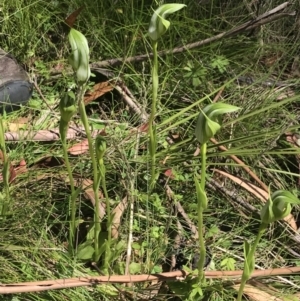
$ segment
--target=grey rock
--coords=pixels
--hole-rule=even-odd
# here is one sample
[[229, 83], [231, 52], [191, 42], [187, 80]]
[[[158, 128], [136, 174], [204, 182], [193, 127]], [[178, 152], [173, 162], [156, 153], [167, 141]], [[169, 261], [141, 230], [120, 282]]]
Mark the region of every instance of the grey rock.
[[32, 94], [33, 86], [30, 82], [29, 78], [27, 74], [23, 68], [19, 65], [15, 58], [1, 49], [0, 50], [0, 106], [3, 107], [4, 105], [6, 110], [14, 110], [18, 108], [22, 104], [26, 104], [30, 98]]

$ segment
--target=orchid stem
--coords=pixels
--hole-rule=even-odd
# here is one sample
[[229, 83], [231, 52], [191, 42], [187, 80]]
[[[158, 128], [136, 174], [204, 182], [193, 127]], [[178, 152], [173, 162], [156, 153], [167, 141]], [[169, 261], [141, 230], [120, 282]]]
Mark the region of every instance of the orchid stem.
[[81, 120], [83, 124], [88, 141], [90, 157], [92, 162], [93, 172], [93, 189], [95, 197], [94, 221], [95, 225], [94, 238], [94, 261], [97, 262], [100, 256], [99, 253], [99, 235], [101, 230], [100, 219], [100, 211], [99, 213], [100, 204], [98, 190], [98, 185], [97, 187], [98, 182], [97, 163], [94, 151], [94, 147], [90, 129], [89, 126], [88, 120], [85, 109], [85, 105], [83, 100], [85, 91], [85, 85], [81, 85], [83, 86], [79, 86], [78, 100], [79, 112]]
[[107, 224], [106, 222], [107, 233], [108, 237], [107, 238], [106, 250], [104, 262], [104, 271], [108, 271], [110, 257], [111, 251], [111, 237], [112, 239], [111, 230], [111, 212], [109, 199], [107, 190], [105, 174], [106, 173], [106, 169], [102, 158], [99, 163], [99, 185], [101, 181], [101, 184], [106, 202], [106, 206]]
[[69, 241], [69, 252], [73, 254], [74, 248], [74, 239], [76, 228], [75, 217], [76, 219], [76, 197], [74, 179], [69, 160], [67, 148], [66, 135], [68, 128], [68, 123], [65, 123], [61, 118], [60, 122], [59, 127], [62, 145], [64, 158], [70, 182], [71, 190], [70, 202], [71, 212], [70, 220]]
[[0, 117], [0, 146], [2, 153], [2, 159], [3, 165], [2, 172], [4, 191], [4, 198], [2, 199], [2, 203], [0, 207], [1, 209], [1, 214], [4, 220], [5, 220], [9, 209], [10, 199], [9, 176], [10, 178], [10, 166], [9, 161], [6, 150], [6, 146], [5, 142], [3, 122], [2, 117]]
[[152, 191], [155, 185], [156, 179], [156, 131], [154, 123], [154, 118], [155, 120], [157, 102], [158, 88], [158, 61], [157, 46], [157, 42], [152, 42], [153, 55], [152, 78], [152, 98], [151, 111], [149, 119], [149, 137], [150, 143], [149, 147], [151, 160], [151, 174], [150, 187], [150, 191]]
[[[198, 276], [199, 282], [202, 282], [204, 278], [204, 270], [203, 272], [205, 261], [206, 255], [206, 251], [203, 232], [204, 225], [203, 224], [203, 210], [202, 201], [199, 197], [198, 200], [198, 226], [199, 244], [200, 256], [198, 264]], [[207, 143], [203, 143], [201, 146], [201, 182], [200, 184], [203, 191], [205, 191], [206, 175], [206, 161]]]
[[254, 269], [254, 262], [253, 262], [256, 249], [261, 238], [267, 228], [267, 225], [263, 223], [261, 223], [258, 233], [254, 242], [248, 254], [245, 259], [244, 268], [238, 293], [237, 301], [242, 301], [242, 297], [243, 293], [246, 283], [250, 278], [253, 271], [250, 271], [250, 274], [245, 267], [247, 263], [248, 266], [253, 266], [253, 269]]

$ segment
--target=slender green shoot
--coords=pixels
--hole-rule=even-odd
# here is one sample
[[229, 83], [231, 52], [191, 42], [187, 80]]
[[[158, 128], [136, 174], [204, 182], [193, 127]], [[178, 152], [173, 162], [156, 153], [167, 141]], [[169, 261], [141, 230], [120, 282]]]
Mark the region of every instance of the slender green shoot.
[[95, 226], [94, 235], [94, 251], [95, 251], [93, 260], [96, 262], [100, 259], [99, 248], [99, 236], [101, 231], [100, 216], [100, 203], [98, 189], [98, 177], [96, 157], [95, 157], [93, 141], [89, 125], [87, 116], [83, 99], [84, 98], [85, 88], [84, 86], [80, 86], [78, 96], [79, 101], [78, 106], [79, 104], [79, 110], [80, 118], [84, 127], [87, 136], [90, 156], [92, 161], [93, 175], [93, 189], [95, 196], [95, 205], [94, 212], [95, 210], [94, 219]]
[[259, 242], [264, 233], [270, 224], [276, 221], [283, 219], [288, 216], [291, 212], [292, 208], [291, 204], [299, 204], [300, 200], [296, 198], [293, 194], [287, 191], [282, 190], [278, 190], [272, 194], [260, 212], [261, 222], [258, 233], [254, 242], [251, 247], [246, 241], [244, 244], [244, 252], [245, 262], [241, 282], [238, 293], [237, 301], [241, 301], [246, 282], [250, 279], [251, 275], [254, 270], [255, 266], [255, 252]]
[[71, 254], [74, 252], [74, 246], [75, 240], [74, 240], [76, 228], [76, 199], [77, 197], [73, 175], [71, 167], [69, 160], [66, 135], [69, 127], [69, 123], [71, 119], [77, 110], [75, 103], [75, 97], [72, 93], [68, 93], [63, 97], [62, 97], [59, 105], [61, 117], [60, 119], [59, 128], [60, 136], [62, 144], [64, 158], [70, 182], [71, 189], [70, 204], [71, 211], [70, 218], [69, 243], [68, 247]]
[[206, 165], [207, 147], [207, 143], [219, 130], [221, 126], [216, 120], [218, 119], [219, 115], [235, 111], [240, 108], [222, 103], [214, 103], [216, 104], [211, 104], [205, 107], [198, 117], [196, 126], [195, 130], [195, 134], [197, 139], [201, 144], [201, 175], [200, 184], [197, 175], [194, 177], [197, 195], [198, 224], [199, 244], [200, 254], [200, 258], [198, 264], [198, 276], [199, 282], [204, 282], [204, 266], [206, 255], [206, 251], [203, 233], [203, 212], [207, 209], [208, 205], [208, 201], [205, 190], [206, 176]]
[[158, 61], [157, 46], [157, 42], [153, 40], [152, 46], [153, 54], [152, 77], [152, 98], [151, 111], [149, 119], [149, 140], [150, 146], [149, 144], [149, 149], [151, 160], [151, 174], [150, 187], [150, 191], [152, 191], [155, 185], [156, 179], [156, 149], [157, 145], [156, 138], [156, 128], [154, 124], [155, 117], [156, 113], [157, 102], [158, 90], [159, 81], [158, 76]]
[[198, 274], [199, 282], [203, 280], [204, 275], [203, 271], [206, 257], [206, 251], [203, 233], [203, 229], [204, 225], [203, 220], [203, 213], [206, 208], [207, 210], [207, 197], [205, 192], [206, 172], [206, 161], [207, 143], [203, 143], [201, 146], [201, 179], [199, 184], [198, 180], [196, 175], [195, 178], [195, 182], [197, 194], [197, 200], [198, 222], [198, 229], [199, 237], [198, 237], [200, 256], [198, 264]]
[[9, 166], [10, 168], [10, 163], [7, 155], [6, 148], [5, 139], [4, 135], [5, 131], [4, 130], [2, 117], [0, 117], [0, 148], [2, 152], [2, 158], [3, 166], [2, 170], [3, 182], [3, 192], [1, 196], [1, 207], [1, 211], [0, 211], [3, 218], [4, 220], [9, 210], [10, 198], [10, 188], [9, 181], [10, 171]]
[[107, 222], [106, 226], [108, 235], [106, 245], [106, 249], [104, 261], [104, 271], [108, 271], [111, 251], [111, 237], [112, 239], [111, 228], [112, 224], [111, 217], [111, 212], [110, 203], [107, 190], [106, 181], [106, 168], [104, 162], [104, 156], [106, 149], [106, 142], [105, 138], [100, 135], [96, 137], [95, 147], [96, 151], [96, 155], [98, 162], [98, 171], [99, 169], [98, 178], [98, 182], [97, 186], [99, 187], [101, 185], [105, 197], [106, 203], [106, 210]]
[[240, 286], [239, 288], [237, 300], [240, 301], [242, 300], [243, 291], [245, 287], [246, 283], [250, 278], [255, 266], [255, 251], [262, 236], [267, 228], [267, 224], [261, 224], [259, 228], [259, 230], [255, 240], [252, 246], [250, 246], [246, 241], [244, 244], [244, 249], [245, 263], [243, 272]]
[[89, 49], [87, 41], [84, 35], [72, 28], [69, 34], [69, 40], [72, 50], [69, 61], [72, 66], [75, 73], [76, 79], [78, 85], [78, 89], [77, 98], [80, 117], [83, 124], [88, 141], [89, 149], [90, 156], [92, 161], [93, 175], [93, 189], [95, 197], [94, 220], [95, 225], [94, 230], [94, 254], [93, 259], [96, 263], [100, 258], [99, 237], [101, 231], [100, 218], [100, 204], [98, 190], [98, 174], [97, 163], [94, 151], [94, 147], [85, 107], [84, 100], [84, 96], [86, 89], [86, 84], [89, 79], [90, 75], [89, 58]]
[[156, 112], [158, 97], [159, 78], [158, 75], [158, 39], [163, 36], [168, 29], [170, 25], [169, 21], [165, 19], [168, 15], [177, 11], [181, 9], [186, 6], [183, 4], [176, 4], [173, 3], [169, 4], [165, 4], [159, 7], [153, 14], [150, 23], [148, 31], [149, 36], [152, 41], [153, 60], [152, 67], [152, 98], [151, 111], [149, 119], [149, 149], [151, 164], [150, 191], [152, 191], [155, 185], [156, 181], [156, 149], [157, 145], [156, 136], [156, 127], [154, 123]]

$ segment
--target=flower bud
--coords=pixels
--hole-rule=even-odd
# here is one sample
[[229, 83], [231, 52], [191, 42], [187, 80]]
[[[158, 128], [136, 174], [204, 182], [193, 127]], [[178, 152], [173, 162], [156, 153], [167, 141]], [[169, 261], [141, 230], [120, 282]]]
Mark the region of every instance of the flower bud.
[[60, 112], [61, 116], [61, 118], [65, 123], [69, 123], [71, 119], [76, 112], [77, 110], [74, 97], [71, 93], [66, 93], [61, 99], [59, 105]]
[[2, 116], [0, 116], [0, 150], [3, 152], [5, 152], [5, 131], [4, 129]]
[[253, 253], [251, 249], [251, 245], [246, 241], [245, 241], [243, 246], [244, 248], [244, 256], [245, 260], [244, 271], [243, 276], [247, 279], [249, 279], [255, 267], [255, 258]]
[[72, 51], [70, 56], [69, 58], [69, 62], [71, 65], [73, 69], [76, 74], [76, 78], [79, 85], [84, 85], [88, 80], [90, 76], [89, 57], [89, 49], [87, 41], [84, 35], [78, 31], [72, 28], [71, 29], [68, 36]]
[[97, 160], [99, 161], [103, 160], [104, 154], [106, 150], [106, 141], [104, 137], [100, 135], [99, 134], [96, 138], [95, 144], [96, 154]]

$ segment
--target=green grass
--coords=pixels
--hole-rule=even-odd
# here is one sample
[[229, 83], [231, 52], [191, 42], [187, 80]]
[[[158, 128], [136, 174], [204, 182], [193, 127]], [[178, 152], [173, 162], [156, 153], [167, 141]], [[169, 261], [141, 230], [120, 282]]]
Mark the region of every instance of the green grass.
[[[227, 83], [219, 101], [242, 107], [241, 111], [224, 118], [222, 128], [216, 139], [229, 150], [221, 153], [213, 143], [208, 146], [208, 175], [260, 210], [262, 202], [229, 180], [215, 177], [212, 169], [217, 168], [253, 182], [240, 166], [230, 160], [229, 155], [234, 154], [243, 160], [271, 190], [284, 189], [298, 193], [299, 170], [295, 156], [300, 150], [279, 141], [284, 132], [299, 130], [299, 96], [278, 100], [274, 89], [253, 85], [238, 86], [233, 78], [246, 74], [254, 75], [258, 81], [273, 77], [281, 80], [298, 78], [290, 70], [299, 49], [299, 37], [291, 16], [264, 26], [258, 34], [233, 36], [204, 47], [160, 58], [160, 82], [157, 121], [157, 167], [162, 173], [171, 168], [176, 172], [174, 180], [162, 175], [155, 189], [155, 195], [146, 203], [149, 182], [150, 168], [147, 158], [147, 138], [144, 132], [139, 138], [133, 131], [139, 124], [139, 120], [125, 104], [117, 93], [105, 95], [98, 103], [87, 108], [92, 118], [115, 120], [120, 124], [107, 125], [106, 182], [112, 210], [126, 196], [134, 198], [133, 235], [134, 240], [131, 261], [131, 273], [148, 273], [160, 270], [164, 259], [172, 253], [177, 220], [183, 222], [171, 205], [175, 200], [179, 200], [192, 221], [197, 224], [197, 204], [193, 178], [193, 166], [201, 164], [199, 158], [192, 157], [198, 145], [194, 137], [196, 118], [201, 108], [212, 100], [222, 85]], [[62, 22], [67, 15], [84, 4], [84, 8], [74, 26], [88, 38], [92, 62], [118, 57], [127, 57], [151, 52], [151, 46], [146, 34], [156, 1], [33, 1], [5, 0], [0, 3], [0, 33], [1, 47], [13, 53], [37, 82], [49, 105], [53, 106], [53, 113], [44, 113], [49, 109], [35, 90], [33, 97], [36, 108], [27, 106], [5, 118], [8, 123], [21, 116], [29, 117], [28, 130], [58, 128], [58, 109], [55, 105], [64, 91], [74, 83], [71, 74], [52, 80], [51, 75], [60, 64], [66, 68], [69, 48]], [[70, 191], [60, 142], [25, 141], [7, 143], [7, 151], [11, 161], [17, 165], [23, 157], [27, 164], [27, 171], [21, 174], [11, 186], [10, 216], [4, 221], [0, 221], [0, 259], [1, 283], [8, 283], [74, 277], [82, 275], [99, 275], [88, 263], [73, 258], [68, 255], [68, 198]], [[208, 189], [209, 206], [204, 216], [206, 242], [212, 253], [216, 271], [229, 269], [225, 263], [234, 259], [234, 269], [243, 269], [243, 240], [253, 241], [259, 225], [259, 217], [236, 204], [234, 200], [221, 192]], [[207, 38], [250, 20], [250, 11], [241, 1], [211, 1], [204, 5], [186, 0], [187, 8], [169, 17], [172, 24], [165, 39], [159, 43], [159, 50], [169, 49]], [[268, 268], [300, 265], [299, 258], [293, 252], [300, 253], [299, 247], [292, 239], [285, 224], [277, 223], [270, 227], [258, 246], [256, 262], [261, 268]], [[125, 64], [112, 69], [119, 75], [141, 105], [149, 112], [151, 103], [150, 60], [141, 63]], [[0, 300], [116, 300], [122, 297], [111, 295], [105, 285], [91, 288], [81, 288], [2, 296]], [[130, 229], [130, 206], [123, 213], [119, 233], [120, 250], [113, 250], [113, 258], [110, 263], [110, 274], [124, 274], [125, 268], [127, 242]], [[84, 240], [93, 218], [93, 207], [90, 199], [82, 191], [77, 200], [77, 215], [80, 220], [79, 243]], [[234, 300], [237, 294], [226, 281], [208, 280], [209, 287], [203, 290], [206, 300]], [[79, 156], [69, 156], [76, 179], [92, 179], [91, 161], [87, 153]], [[288, 276], [289, 284], [275, 277], [257, 280], [267, 285], [269, 279], [280, 296], [294, 293], [300, 285], [299, 276]], [[182, 235], [192, 245], [182, 250], [188, 255], [194, 253], [197, 247], [188, 229], [184, 229]], [[185, 68], [191, 63], [198, 73], [200, 84], [195, 87]], [[224, 58], [229, 62], [223, 73], [211, 65], [219, 56]], [[139, 284], [129, 288], [118, 284], [121, 290], [143, 293], [149, 284]], [[274, 0], [259, 9], [262, 13], [282, 3]], [[174, 200], [170, 200], [166, 192], [166, 182], [174, 192]], [[272, 66], [266, 65], [266, 60], [278, 54], [279, 58]], [[171, 291], [153, 300], [172, 298]], [[165, 139], [171, 135], [176, 144], [168, 145]], [[295, 207], [292, 212], [297, 222], [299, 208]], [[56, 157], [51, 163], [41, 160], [46, 157]], [[35, 124], [44, 115], [48, 116], [43, 123]], [[79, 141], [69, 141], [70, 145]], [[297, 9], [297, 3], [291, 8]]]

